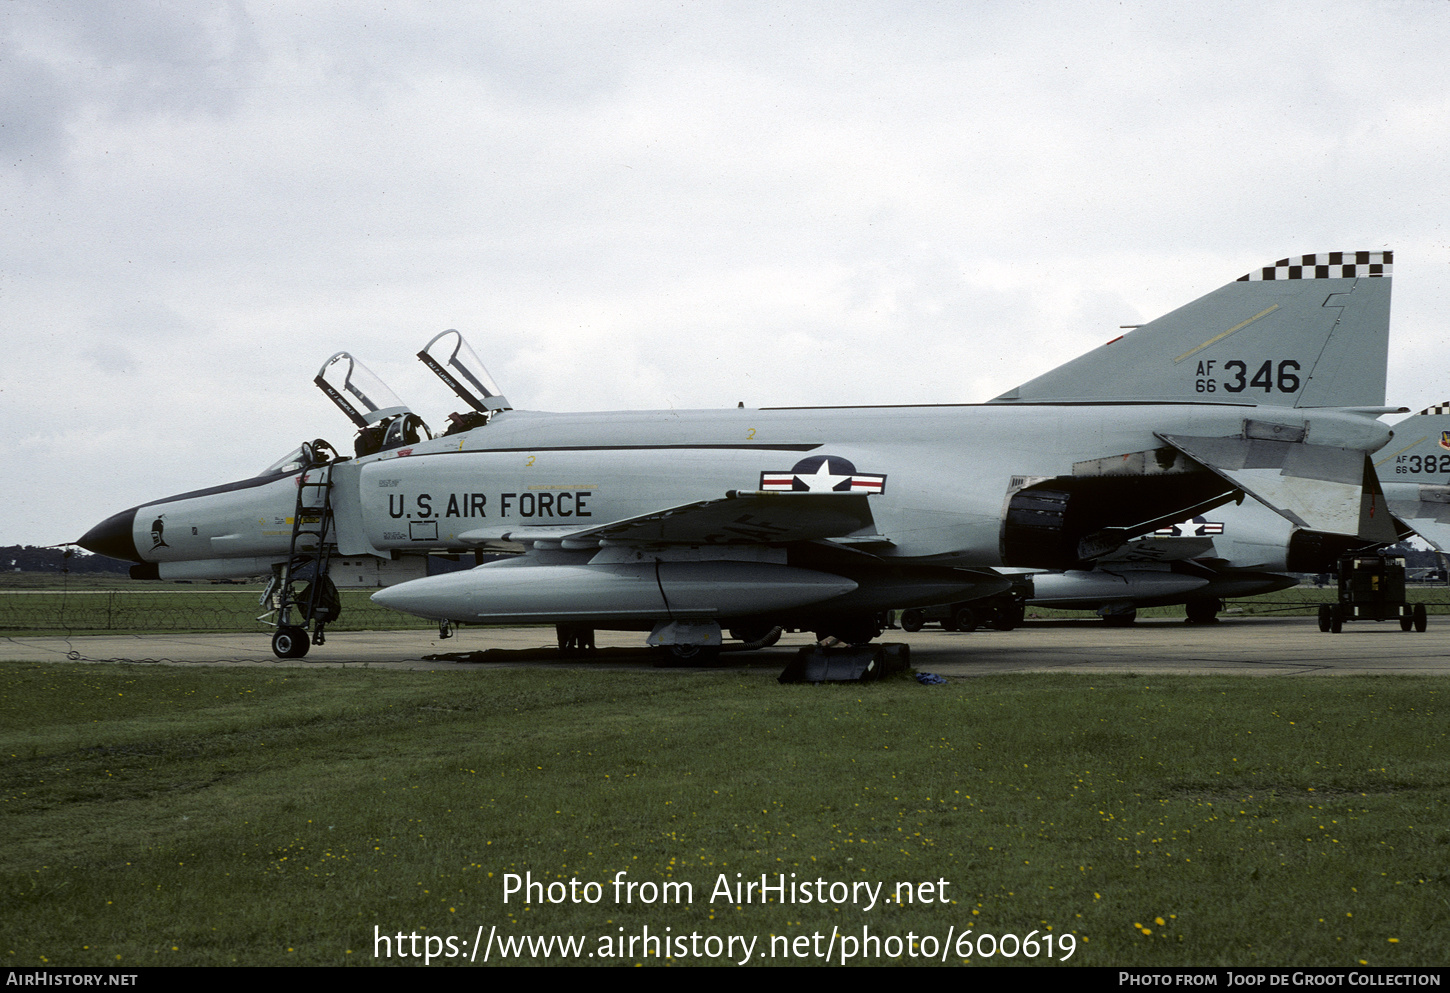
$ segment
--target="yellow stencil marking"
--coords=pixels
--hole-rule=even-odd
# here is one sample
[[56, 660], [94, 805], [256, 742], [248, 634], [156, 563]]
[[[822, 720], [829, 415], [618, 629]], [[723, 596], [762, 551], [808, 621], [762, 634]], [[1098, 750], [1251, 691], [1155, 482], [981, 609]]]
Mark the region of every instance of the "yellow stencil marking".
[[1374, 463], [1375, 467], [1384, 463], [1423, 442], [1427, 436], [1422, 436], [1409, 444]]
[[1177, 364], [1226, 338], [1271, 313], [1279, 308], [1279, 304], [1275, 304], [1248, 319], [1175, 358], [1173, 363]]

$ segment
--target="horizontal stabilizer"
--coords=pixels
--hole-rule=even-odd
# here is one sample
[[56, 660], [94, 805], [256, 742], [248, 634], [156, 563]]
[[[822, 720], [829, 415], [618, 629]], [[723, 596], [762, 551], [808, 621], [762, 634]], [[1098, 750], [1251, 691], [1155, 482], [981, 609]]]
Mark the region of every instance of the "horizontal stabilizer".
[[1253, 272], [997, 397], [993, 402], [1236, 402], [1301, 407], [1336, 406], [1376, 407], [1384, 405], [1393, 252], [1328, 252], [1288, 258]]
[[1395, 541], [1394, 533], [1368, 457], [1362, 449], [1257, 438], [1225, 437], [1212, 438], [1160, 435], [1163, 439], [1257, 499], [1299, 527], [1333, 534], [1352, 535], [1368, 541]]
[[1439, 521], [1431, 518], [1420, 518], [1412, 517], [1403, 519], [1406, 526], [1435, 549], [1440, 552], [1450, 554], [1450, 522]]
[[1450, 552], [1450, 486], [1423, 484], [1404, 484], [1392, 483], [1385, 486], [1389, 508], [1408, 527], [1441, 552]]

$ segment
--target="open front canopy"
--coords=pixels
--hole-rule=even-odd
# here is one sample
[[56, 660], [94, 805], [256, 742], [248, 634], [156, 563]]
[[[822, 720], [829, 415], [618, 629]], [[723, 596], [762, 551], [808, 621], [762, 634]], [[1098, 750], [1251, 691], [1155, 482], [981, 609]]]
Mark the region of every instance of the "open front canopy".
[[313, 382], [360, 428], [365, 428], [391, 416], [409, 412], [409, 408], [374, 374], [347, 352], [338, 352], [326, 361]]

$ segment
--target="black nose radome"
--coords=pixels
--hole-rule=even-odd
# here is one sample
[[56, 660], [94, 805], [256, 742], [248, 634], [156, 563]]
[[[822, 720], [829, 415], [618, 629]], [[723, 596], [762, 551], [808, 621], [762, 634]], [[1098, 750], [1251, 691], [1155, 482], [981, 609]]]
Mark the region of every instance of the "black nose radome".
[[76, 544], [97, 554], [139, 563], [143, 561], [134, 543], [133, 528], [136, 508], [132, 508], [109, 517], [88, 531]]

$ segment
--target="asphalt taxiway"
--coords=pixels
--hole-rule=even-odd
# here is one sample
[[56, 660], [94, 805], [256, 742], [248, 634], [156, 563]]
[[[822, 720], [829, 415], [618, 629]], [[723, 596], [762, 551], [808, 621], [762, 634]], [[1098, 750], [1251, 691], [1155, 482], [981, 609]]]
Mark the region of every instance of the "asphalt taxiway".
[[[887, 630], [880, 641], [907, 643], [914, 668], [960, 679], [1013, 672], [1114, 672], [1273, 675], [1450, 674], [1450, 617], [1432, 616], [1426, 633], [1402, 632], [1395, 622], [1347, 624], [1340, 634], [1321, 633], [1314, 618], [1231, 618], [1212, 625], [1189, 625], [1177, 620], [1142, 620], [1129, 627], [1113, 628], [1094, 620], [1030, 621], [1013, 631], [944, 632], [931, 627], [915, 633]], [[567, 658], [556, 650], [552, 627], [465, 628], [446, 641], [427, 631], [328, 633], [325, 645], [313, 647], [305, 660], [276, 660], [266, 634], [156, 634], [90, 637], [11, 637], [0, 642], [0, 659], [64, 663], [68, 661], [265, 666], [359, 666], [408, 669], [485, 668], [501, 666], [587, 666], [639, 669], [656, 667], [659, 656], [642, 647], [643, 633], [600, 631], [596, 651]], [[799, 647], [812, 643], [810, 634], [786, 634], [774, 648], [753, 652], [725, 651], [709, 669], [732, 668], [777, 673]]]

